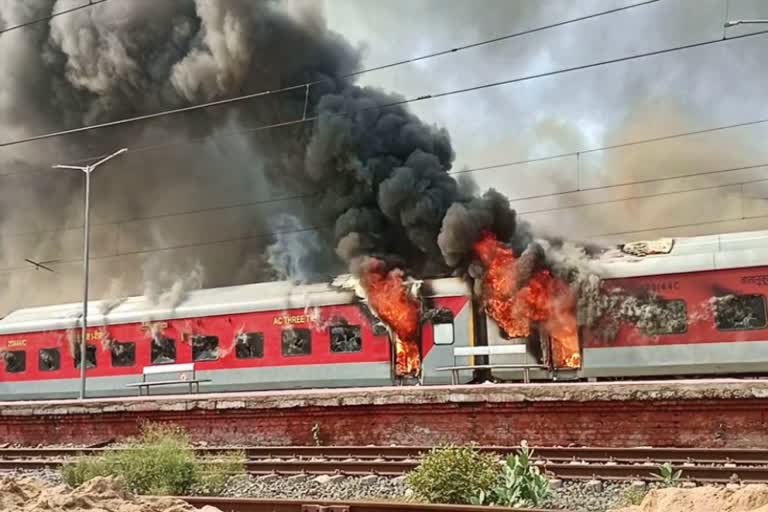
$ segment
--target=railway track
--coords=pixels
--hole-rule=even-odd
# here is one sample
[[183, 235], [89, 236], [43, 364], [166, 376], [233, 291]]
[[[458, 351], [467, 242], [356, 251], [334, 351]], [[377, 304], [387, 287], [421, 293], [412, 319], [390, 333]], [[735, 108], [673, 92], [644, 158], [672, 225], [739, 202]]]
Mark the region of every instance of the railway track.
[[[492, 507], [457, 505], [442, 505], [390, 502], [338, 502], [303, 500], [277, 500], [237, 498], [182, 497], [179, 498], [198, 508], [208, 505], [215, 507], [225, 512], [399, 512], [483, 512], [494, 511], [527, 512], [554, 512], [546, 509]], [[559, 510], [558, 512], [568, 512]]]
[[[650, 480], [660, 464], [667, 462], [683, 472], [683, 478], [701, 482], [724, 483], [734, 481], [749, 483], [768, 483], [768, 450], [748, 449], [627, 448], [563, 447], [534, 447], [535, 464], [552, 476], [563, 479]], [[195, 448], [199, 454], [214, 457], [219, 454], [241, 451], [246, 455], [245, 469], [253, 475], [280, 474], [286, 475], [305, 474], [325, 474], [398, 476], [414, 469], [430, 447], [247, 447]], [[78, 456], [97, 454], [109, 448], [0, 448], [0, 470], [56, 468]], [[517, 447], [480, 447], [484, 451], [505, 455], [513, 452]]]

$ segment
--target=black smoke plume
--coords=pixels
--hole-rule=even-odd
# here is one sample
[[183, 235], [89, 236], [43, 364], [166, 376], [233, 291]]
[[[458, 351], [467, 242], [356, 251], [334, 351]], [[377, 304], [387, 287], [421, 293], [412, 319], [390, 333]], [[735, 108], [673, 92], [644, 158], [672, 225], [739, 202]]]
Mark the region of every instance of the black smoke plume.
[[[304, 89], [271, 95], [260, 99], [57, 139], [29, 148], [21, 146], [0, 152], [0, 171], [16, 172], [12, 158], [31, 159], [41, 165], [108, 153], [120, 146], [139, 147], [151, 143], [184, 142], [117, 160], [96, 196], [104, 198], [99, 218], [120, 220], [156, 211], [158, 199], [180, 192], [193, 177], [198, 188], [227, 179], [248, 184], [261, 177], [268, 196], [283, 194], [302, 198], [294, 210], [269, 223], [262, 214], [239, 220], [263, 228], [299, 226], [300, 234], [313, 227], [317, 232], [310, 235], [277, 233], [269, 249], [264, 243], [257, 255], [243, 253], [238, 265], [204, 269], [214, 285], [265, 278], [264, 272], [241, 272], [254, 258], [275, 264], [277, 278], [314, 279], [337, 272], [358, 258], [371, 255], [418, 277], [445, 275], [469, 263], [472, 244], [486, 228], [523, 250], [530, 238], [529, 229], [519, 224], [505, 197], [492, 190], [479, 197], [449, 174], [455, 157], [447, 131], [419, 120], [397, 96], [374, 88], [358, 86], [344, 75], [360, 67], [361, 54], [338, 35], [328, 30], [314, 3], [297, 10], [291, 4], [265, 0], [187, 0], [153, 1], [112, 1], [0, 36], [0, 59], [16, 72], [0, 76], [0, 119], [6, 135], [23, 136], [113, 120], [307, 82], [321, 82]], [[0, 3], [0, 26], [42, 17], [79, 4], [68, 0], [27, 0]], [[300, 119], [305, 113], [315, 121], [272, 130], [246, 131], [263, 125]], [[47, 210], [45, 197], [36, 198], [54, 226], [61, 215], [61, 202]], [[67, 205], [79, 202], [79, 182], [73, 179], [64, 194]], [[49, 175], [32, 173], [34, 190], [46, 191]], [[238, 143], [222, 148], [229, 133], [238, 133]], [[299, 244], [303, 246], [301, 254], [282, 255]], [[183, 230], [205, 229], [189, 223]]]

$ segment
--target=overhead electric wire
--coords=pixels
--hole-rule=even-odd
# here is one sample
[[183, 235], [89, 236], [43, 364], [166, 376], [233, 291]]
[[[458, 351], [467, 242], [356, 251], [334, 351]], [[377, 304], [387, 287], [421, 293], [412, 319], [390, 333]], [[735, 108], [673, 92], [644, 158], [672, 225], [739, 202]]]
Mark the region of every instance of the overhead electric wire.
[[[184, 244], [159, 248], [130, 251], [96, 257], [91, 259], [102, 259], [197, 247], [274, 237], [278, 235], [294, 234], [304, 232], [317, 231], [324, 228], [332, 228], [333, 224], [306, 227], [289, 230], [276, 231], [202, 242]], [[646, 199], [721, 188], [742, 186], [767, 181], [768, 177], [764, 178], [692, 188], [680, 190], [628, 196], [623, 198], [597, 201], [558, 207], [534, 210], [527, 210], [516, 208], [517, 213], [523, 215], [565, 210], [575, 208], [622, 202], [633, 199]], [[119, 221], [102, 223], [94, 225], [102, 226], [113, 225], [119, 229], [119, 225], [132, 222], [193, 214], [211, 211], [233, 209], [271, 202], [294, 200], [312, 197], [302, 196], [300, 197], [289, 197], [249, 203], [199, 209], [192, 211], [142, 217]], [[742, 171], [764, 167], [768, 167], [768, 162], [764, 163], [690, 174], [644, 180], [631, 184], [648, 184], [709, 175]], [[62, 230], [44, 230], [6, 235], [7, 239], [34, 234], [54, 233]], [[63, 260], [56, 260], [56, 264], [76, 263], [83, 260], [74, 258]], [[610, 185], [584, 190], [598, 190], [616, 187], [621, 185]], [[0, 269], [1, 273], [26, 267], [8, 267]], [[762, 216], [751, 217], [745, 216], [737, 219], [727, 219], [727, 221], [761, 218]], [[635, 232], [665, 228], [664, 226], [655, 228], [646, 228]], [[67, 230], [80, 230], [83, 226], [75, 226]], [[559, 194], [549, 194], [542, 197], [552, 197]], [[619, 233], [612, 233], [600, 236], [612, 236]], [[516, 197], [512, 202], [524, 200]], [[703, 224], [715, 223], [720, 221], [711, 221]], [[582, 191], [569, 191], [569, 193]]]
[[599, 12], [543, 26], [493, 38], [482, 41], [407, 59], [354, 72], [343, 75], [342, 78], [347, 78], [367, 73], [386, 69], [398, 66], [417, 62], [458, 52], [504, 41], [514, 38], [532, 34], [546, 30], [557, 28], [570, 24], [604, 16], [631, 9], [655, 3], [660, 0], [647, 0], [647, 1]]
[[[453, 175], [533, 163], [561, 158], [576, 157], [583, 154], [679, 138], [760, 124], [768, 123], [768, 118], [737, 123], [643, 139], [536, 158], [506, 162], [465, 169], [448, 173]], [[509, 198], [514, 203], [529, 200], [541, 199], [585, 192], [624, 187], [712, 175], [764, 167], [768, 167], [766, 163], [710, 171], [696, 172], [658, 178], [651, 178], [591, 187], [581, 187], [562, 191]], [[158, 219], [255, 206], [273, 203], [311, 199], [315, 196], [308, 194], [301, 194], [239, 203], [222, 206], [213, 206], [177, 212], [133, 217], [123, 220], [91, 224], [94, 226], [117, 225], [146, 220]], [[13, 237], [37, 234], [56, 233], [61, 229], [16, 232], [8, 236]], [[19, 171], [14, 173], [0, 174], [0, 178], [26, 174], [31, 171]], [[546, 210], [537, 210], [533, 211], [519, 210], [519, 213], [539, 213]], [[75, 226], [67, 229], [82, 229], [82, 226]], [[595, 203], [584, 203], [573, 207], [589, 205]], [[49, 172], [47, 168], [36, 172]], [[92, 160], [96, 157], [83, 159], [82, 161]], [[554, 210], [563, 208], [551, 208]]]
[[[333, 228], [332, 224], [316, 226], [274, 232], [269, 232], [257, 234], [202, 242], [181, 244], [167, 247], [120, 252], [89, 258], [93, 260], [101, 260], [169, 251], [178, 250], [229, 243], [243, 242], [272, 237], [276, 235], [297, 234], [297, 233], [318, 231], [324, 228]], [[744, 215], [742, 206], [742, 215], [727, 218], [694, 223], [665, 226], [657, 226], [619, 232], [605, 233], [599, 233], [586, 238], [591, 239], [596, 239], [626, 234], [648, 232], [663, 229], [671, 229], [721, 223], [768, 218], [768, 215], [754, 215], [748, 216]], [[748, 184], [766, 180], [749, 180], [744, 182], [718, 186], [695, 189], [693, 191]], [[21, 270], [32, 270], [25, 266], [9, 267], [0, 269], [0, 273], [6, 273]], [[79, 263], [82, 258], [56, 260], [56, 265]], [[668, 195], [663, 192], [657, 195]]]
[[[114, 254], [107, 254], [99, 256], [90, 256], [90, 261], [131, 256], [192, 248], [260, 239], [265, 238], [270, 238], [278, 234], [295, 234], [305, 232], [317, 231], [323, 228], [333, 228], [332, 223], [325, 226], [316, 226], [276, 232], [267, 232], [253, 235], [241, 236], [209, 241], [183, 244], [178, 245], [152, 249], [141, 249], [132, 251], [118, 252]], [[82, 256], [77, 258], [61, 259], [56, 260], [54, 266], [82, 262]], [[0, 269], [0, 272], [11, 272], [19, 270], [30, 270], [28, 265], [16, 267], [7, 267]]]
[[[673, 195], [729, 187], [734, 187], [768, 181], [768, 174], [763, 178], [753, 179], [730, 183], [724, 183], [684, 189], [650, 193], [581, 203], [577, 204], [530, 210], [514, 208], [518, 214], [531, 214], [546, 213], [585, 207], [623, 202], [634, 199], [643, 199]], [[768, 168], [768, 163], [762, 163], [748, 166], [744, 166], [681, 176], [665, 177], [652, 180], [645, 180], [644, 183], [647, 184], [663, 182], [694, 177], [728, 173], [763, 168]], [[617, 186], [614, 185], [610, 186], [596, 187], [588, 190], [594, 191], [613, 188]], [[555, 197], [563, 194], [551, 194], [546, 197]], [[509, 201], [516, 202], [515, 198]], [[579, 189], [576, 193], [584, 191]]]
[[[483, 46], [559, 27], [656, 3], [661, 0], [646, 0], [641, 2], [599, 12], [531, 29], [521, 31], [441, 51], [431, 53], [382, 65], [350, 72], [337, 77], [312, 81], [271, 90], [266, 90], [230, 98], [149, 114], [49, 133], [1, 143], [0, 148], [18, 144], [73, 134], [130, 123], [138, 122], [171, 115], [228, 104], [301, 89], [324, 83], [331, 83], [335, 80], [350, 78], [364, 74], [433, 58]], [[277, 123], [258, 129], [267, 129], [281, 127], [287, 123]], [[304, 117], [299, 122], [313, 121], [316, 117], [308, 118]], [[298, 124], [294, 120], [287, 124]], [[97, 0], [102, 3], [107, 0]]]
[[623, 235], [636, 233], [651, 232], [663, 229], [675, 229], [689, 227], [704, 226], [710, 224], [717, 224], [729, 222], [735, 222], [747, 220], [764, 219], [768, 218], [768, 215], [754, 215], [750, 216], [743, 216], [733, 217], [717, 220], [673, 225], [663, 226], [658, 226], [647, 228], [608, 233], [603, 233], [592, 235], [587, 238], [598, 239], [602, 237], [613, 237]]
[[[19, 29], [31, 26], [44, 21], [48, 21], [56, 17], [94, 6], [105, 2], [108, 0], [89, 0], [89, 3], [70, 8], [55, 12], [50, 15], [31, 20], [23, 23], [0, 29], [0, 35]], [[25, 0], [17, 0], [21, 2]]]
[[[365, 110], [390, 108], [394, 106], [458, 94], [545, 77], [622, 62], [705, 46], [727, 41], [757, 36], [767, 33], [767, 30], [725, 38], [706, 41], [627, 56], [619, 58], [532, 75], [465, 88], [434, 94], [421, 96], [387, 104], [374, 106], [347, 113], [330, 114], [332, 116], [344, 116], [358, 113]], [[478, 168], [458, 172], [467, 172], [531, 162], [539, 160], [545, 160], [614, 148], [668, 139], [689, 135], [714, 131], [741, 126], [747, 126], [766, 122], [766, 120], [760, 120], [689, 132], [659, 137], [626, 143], [551, 156]], [[242, 132], [257, 131], [284, 126], [294, 125], [316, 120], [319, 116], [278, 123], [242, 130]], [[0, 144], [0, 147], [67, 134], [75, 132], [70, 132], [49, 134], [29, 139]], [[169, 145], [184, 144], [189, 142], [185, 142], [156, 145], [137, 148], [131, 152], [150, 150]], [[707, 173], [696, 173], [696, 174], [657, 179], [645, 180], [646, 182], [661, 181], [668, 179], [678, 179]], [[288, 232], [278, 232], [276, 233], [267, 233], [250, 237], [240, 237], [234, 240], [265, 237]], [[593, 188], [598, 189], [637, 184], [643, 182], [628, 182], [624, 183]], [[74, 129], [78, 132], [97, 128], [99, 125]], [[519, 201], [538, 197], [531, 196], [512, 200]], [[572, 193], [593, 189], [580, 189], [562, 193]], [[294, 89], [306, 87], [306, 83], [289, 88]], [[304, 228], [298, 231], [312, 231], [320, 228]], [[308, 196], [298, 196], [284, 199], [301, 199]], [[130, 122], [136, 119], [116, 121], [115, 123]], [[221, 207], [221, 209], [238, 207], [238, 205]], [[645, 2], [630, 7], [647, 4], [651, 2]], [[547, 197], [557, 194], [547, 194], [540, 197]], [[175, 215], [184, 215], [190, 212], [183, 212]], [[174, 248], [155, 249], [158, 250], [170, 250]], [[191, 108], [205, 108], [205, 106], [197, 106]], [[224, 243], [224, 240], [210, 243]], [[164, 115], [162, 112], [154, 116]], [[637, 232], [652, 229], [648, 228]], [[271, 91], [273, 94], [278, 91]], [[241, 133], [240, 129], [236, 133]], [[378, 68], [370, 68], [374, 70]]]
[[[757, 120], [735, 123], [697, 130], [683, 132], [620, 143], [585, 149], [581, 150], [538, 157], [511, 161], [452, 171], [448, 174], [454, 175], [494, 169], [570, 157], [576, 157], [585, 154], [661, 141], [720, 131], [730, 129], [768, 123], [768, 117]], [[645, 181], [633, 181], [618, 184], [606, 185], [596, 188], [602, 188], [638, 184]], [[535, 199], [541, 197], [547, 197], [552, 194], [545, 194], [518, 198], [513, 200]], [[578, 188], [564, 193], [592, 190], [594, 188]], [[684, 176], [694, 176], [702, 173], [697, 173]]]
[[[666, 54], [674, 52], [703, 47], [730, 41], [765, 35], [768, 30], [738, 35], [724, 39], [715, 39], [647, 52], [576, 66], [509, 79], [432, 94], [428, 94], [384, 104], [374, 105], [349, 112], [344, 112], [325, 114], [326, 118], [345, 117], [372, 110], [381, 110], [418, 102], [472, 92], [500, 86], [506, 85], [614, 64]], [[224, 136], [231, 136], [244, 133], [250, 133], [283, 127], [292, 126], [313, 122], [319, 119], [321, 115], [316, 115], [249, 128], [239, 129], [208, 136], [176, 142], [172, 142], [149, 145], [130, 149], [134, 153], [199, 142]], [[2, 143], [0, 147], [4, 147], [33, 141], [82, 132], [93, 129], [130, 122], [148, 117], [142, 116], [138, 118], [134, 118], [58, 132]], [[150, 114], [149, 117], [156, 117], [162, 114]], [[557, 156], [551, 156], [543, 159], [557, 158]], [[191, 109], [200, 107], [187, 107]], [[304, 86], [293, 86], [297, 88]]]

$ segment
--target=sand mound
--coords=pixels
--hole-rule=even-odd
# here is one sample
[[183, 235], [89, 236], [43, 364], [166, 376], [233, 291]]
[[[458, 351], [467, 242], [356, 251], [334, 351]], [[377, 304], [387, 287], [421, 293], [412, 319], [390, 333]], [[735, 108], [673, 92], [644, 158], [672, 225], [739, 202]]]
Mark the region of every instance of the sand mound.
[[[0, 512], [20, 511], [25, 512], [39, 511], [96, 512], [191, 512], [199, 510], [182, 501], [169, 498], [145, 498], [133, 496], [126, 488], [122, 481], [111, 478], [96, 478], [73, 490], [63, 486], [53, 487], [43, 481], [32, 478], [5, 478], [0, 481]], [[207, 512], [221, 512], [213, 508], [207, 508]]]
[[747, 485], [734, 489], [727, 489], [716, 487], [704, 487], [688, 489], [672, 488], [653, 490], [648, 493], [640, 505], [627, 507], [612, 512], [768, 512], [768, 485]]

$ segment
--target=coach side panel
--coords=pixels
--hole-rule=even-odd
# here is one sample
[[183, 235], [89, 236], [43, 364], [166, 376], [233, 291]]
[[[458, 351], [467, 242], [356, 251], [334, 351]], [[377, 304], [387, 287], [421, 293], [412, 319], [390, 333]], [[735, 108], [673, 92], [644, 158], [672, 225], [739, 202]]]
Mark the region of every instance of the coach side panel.
[[661, 305], [667, 320], [641, 329], [626, 323], [622, 324], [616, 336], [611, 339], [604, 339], [594, 332], [587, 332], [585, 337], [583, 375], [589, 377], [609, 376], [613, 377], [689, 375], [709, 375], [768, 372], [768, 323], [766, 319], [766, 292], [768, 288], [768, 267], [747, 268], [619, 279], [607, 281], [606, 287], [621, 287], [633, 293], [652, 292], [664, 299]]
[[[135, 390], [126, 388], [126, 384], [138, 382], [144, 366], [195, 362], [199, 377], [212, 380], [200, 389], [208, 391], [383, 385], [392, 384], [390, 343], [386, 335], [374, 335], [369, 320], [358, 305], [316, 307], [313, 311], [295, 310], [238, 314], [97, 327], [89, 328], [87, 356], [87, 396], [109, 396], [135, 394]], [[79, 388], [79, 330], [0, 336], [3, 363], [0, 372], [0, 400], [35, 398], [63, 398], [77, 396]], [[156, 391], [162, 393], [184, 391], [185, 387], [169, 387]]]

